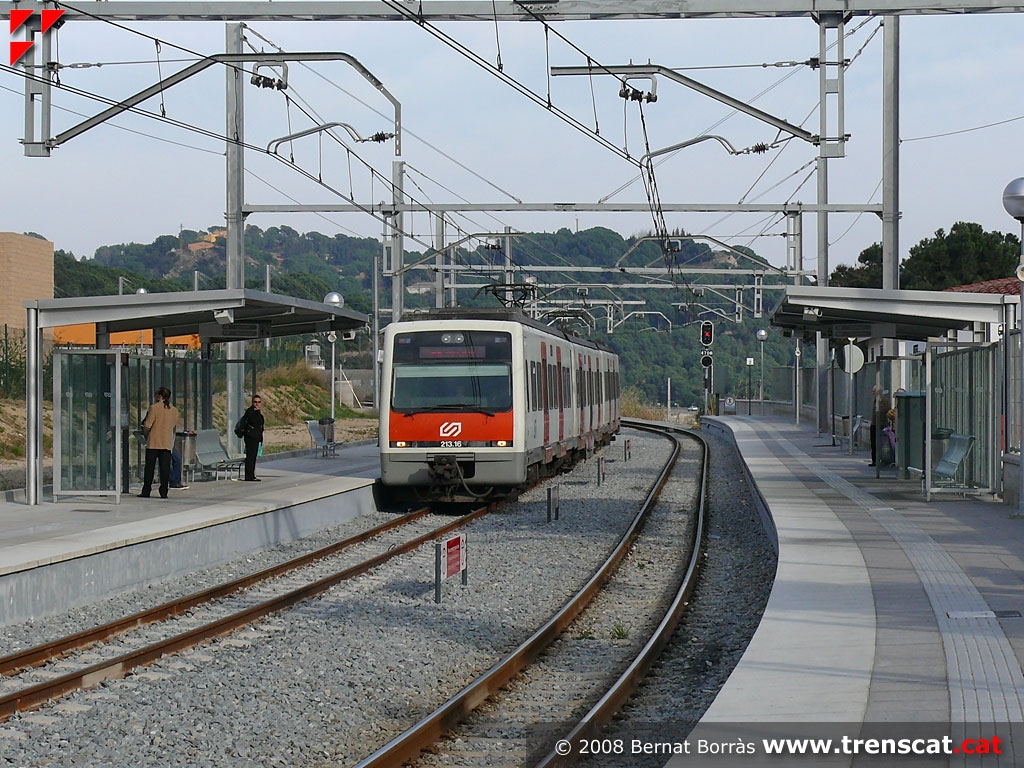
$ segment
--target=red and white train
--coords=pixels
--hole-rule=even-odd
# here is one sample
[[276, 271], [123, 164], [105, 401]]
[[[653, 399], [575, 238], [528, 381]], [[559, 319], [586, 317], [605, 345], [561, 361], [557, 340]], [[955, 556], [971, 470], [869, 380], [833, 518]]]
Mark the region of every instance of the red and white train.
[[389, 488], [415, 489], [420, 497], [435, 500], [459, 500], [504, 494], [558, 471], [612, 440], [619, 429], [620, 413], [619, 358], [604, 345], [570, 335], [530, 319], [518, 311], [506, 309], [437, 309], [411, 314], [385, 328], [379, 433], [382, 483]]

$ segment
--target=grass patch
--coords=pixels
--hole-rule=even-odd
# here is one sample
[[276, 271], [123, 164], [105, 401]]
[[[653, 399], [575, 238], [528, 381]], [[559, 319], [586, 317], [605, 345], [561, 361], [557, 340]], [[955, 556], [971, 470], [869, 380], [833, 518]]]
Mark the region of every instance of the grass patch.
[[322, 372], [311, 368], [303, 362], [297, 362], [289, 365], [278, 366], [257, 374], [257, 387], [261, 389], [288, 386], [296, 386], [301, 384], [312, 385], [323, 389]]
[[623, 416], [648, 420], [661, 420], [664, 416], [664, 409], [644, 401], [642, 393], [637, 388], [627, 388], [622, 392], [621, 403], [621, 412]]

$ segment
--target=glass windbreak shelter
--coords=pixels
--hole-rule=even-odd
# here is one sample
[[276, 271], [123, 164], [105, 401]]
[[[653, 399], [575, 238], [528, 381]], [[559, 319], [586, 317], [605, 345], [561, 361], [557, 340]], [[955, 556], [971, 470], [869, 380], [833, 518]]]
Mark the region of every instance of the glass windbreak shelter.
[[998, 489], [998, 462], [1001, 446], [999, 427], [1003, 393], [997, 383], [1003, 379], [1001, 346], [995, 343], [960, 343], [945, 341], [929, 343], [927, 349], [926, 388], [929, 395], [926, 411], [927, 458], [926, 491], [928, 496], [941, 493], [991, 493]]
[[122, 354], [109, 351], [55, 351], [53, 358], [54, 385], [53, 398], [53, 454], [54, 458], [53, 491], [55, 499], [62, 494], [115, 496], [118, 501], [121, 493], [121, 467], [126, 455], [126, 443], [120, 438], [125, 432], [128, 419], [127, 402], [125, 398], [127, 368], [121, 364]]
[[141, 482], [146, 451], [141, 427], [158, 387], [170, 388], [173, 404], [180, 413], [175, 445], [185, 467], [194, 461], [194, 434], [200, 429], [216, 429], [223, 435], [227, 435], [227, 370], [241, 366], [246, 387], [241, 396], [244, 405], [255, 391], [255, 362], [131, 355], [116, 350], [54, 350], [54, 452], [53, 495], [98, 495], [119, 497], [130, 492], [132, 482]]

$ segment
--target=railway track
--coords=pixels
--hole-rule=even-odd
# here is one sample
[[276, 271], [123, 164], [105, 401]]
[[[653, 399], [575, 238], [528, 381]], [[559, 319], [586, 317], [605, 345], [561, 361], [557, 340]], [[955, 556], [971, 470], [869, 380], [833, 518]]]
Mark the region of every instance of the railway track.
[[[383, 745], [503, 656], [581, 585], [588, 589], [597, 564], [616, 546], [667, 453], [665, 440], [633, 433], [634, 459], [625, 462], [622, 454], [605, 448], [610, 476], [605, 486], [595, 490], [595, 462], [586, 462], [561, 478], [562, 520], [544, 523], [544, 488], [525, 494], [514, 507], [481, 517], [470, 530], [470, 587], [447, 586], [443, 604], [435, 606], [426, 576], [434, 548], [425, 546], [359, 579], [202, 648], [154, 664], [146, 672], [65, 698], [56, 706], [13, 716], [0, 731], [22, 764], [41, 764], [49, 760], [117, 763], [130, 753], [136, 766], [164, 765], [171, 754], [224, 764], [275, 755], [289, 762], [314, 753], [313, 763], [349, 765], [366, 745]], [[651, 554], [625, 555], [626, 568], [656, 570]], [[63, 744], [59, 732], [82, 735], [53, 753], [51, 744]], [[638, 626], [626, 619], [631, 643], [642, 635]], [[105, 674], [125, 675], [107, 661]], [[52, 663], [39, 671], [46, 676], [58, 672]], [[608, 633], [595, 625], [590, 631], [599, 639]], [[586, 642], [587, 629], [571, 631]], [[634, 522], [634, 539], [643, 527]]]
[[[428, 518], [430, 508], [414, 511], [317, 550], [260, 571], [93, 628], [0, 658], [0, 723], [19, 711], [30, 710], [75, 690], [93, 687], [106, 680], [121, 678], [135, 668], [225, 634], [319, 594], [341, 582], [353, 578], [473, 521], [492, 509], [487, 504], [438, 527]], [[343, 553], [360, 552], [376, 540], [384, 550], [349, 565], [335, 562]], [[392, 535], [414, 525], [425, 531], [396, 541]], [[98, 645], [116, 638], [116, 644]]]
[[[701, 559], [708, 459], [706, 443], [691, 432], [685, 437], [633, 421], [628, 426], [669, 434], [675, 446], [633, 521], [607, 559], [584, 586], [524, 642], [422, 720], [361, 761], [354, 768], [381, 768], [416, 760], [423, 766], [472, 764], [486, 754], [489, 764], [555, 766], [573, 763], [599, 735], [600, 729], [627, 701], [668, 642], [694, 588]], [[652, 550], [667, 543], [678, 547], [680, 568], [647, 576], [641, 589], [633, 589], [629, 606], [616, 599], [614, 635], [625, 641], [629, 635], [629, 625], [647, 625], [642, 643], [632, 642], [623, 652], [603, 653], [597, 666], [593, 662], [593, 634], [585, 629], [572, 638], [569, 630], [603, 609], [594, 607], [600, 595], [626, 583], [630, 578], [619, 573], [627, 556], [634, 557], [633, 577], [644, 568]], [[658, 499], [672, 477], [685, 438], [701, 443], [701, 456], [692, 512], [683, 526], [671, 504], [658, 505]], [[581, 711], [585, 712], [574, 724], [560, 731], [550, 725], [568, 720], [567, 710]], [[645, 590], [659, 593], [654, 605], [641, 595]], [[622, 608], [637, 608], [626, 620]], [[501, 691], [516, 680], [514, 692]], [[500, 759], [492, 752], [500, 743]], [[657, 611], [657, 618], [650, 622], [650, 611]], [[419, 759], [426, 749], [431, 755]], [[644, 528], [654, 529], [645, 537]]]

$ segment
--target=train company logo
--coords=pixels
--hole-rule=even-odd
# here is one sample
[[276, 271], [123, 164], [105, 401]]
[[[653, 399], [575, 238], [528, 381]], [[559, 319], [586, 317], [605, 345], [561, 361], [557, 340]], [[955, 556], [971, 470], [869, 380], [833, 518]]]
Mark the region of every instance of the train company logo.
[[[17, 63], [29, 50], [34, 44], [33, 39], [16, 41], [12, 40], [9, 44], [10, 58], [10, 65]], [[40, 33], [46, 35], [66, 11], [62, 10], [45, 9], [41, 11], [41, 20]], [[31, 10], [17, 9], [11, 11], [9, 17], [10, 33], [13, 34], [28, 22], [33, 13]]]
[[454, 438], [461, 434], [462, 430], [462, 422], [444, 422], [440, 427], [439, 434], [441, 438]]

